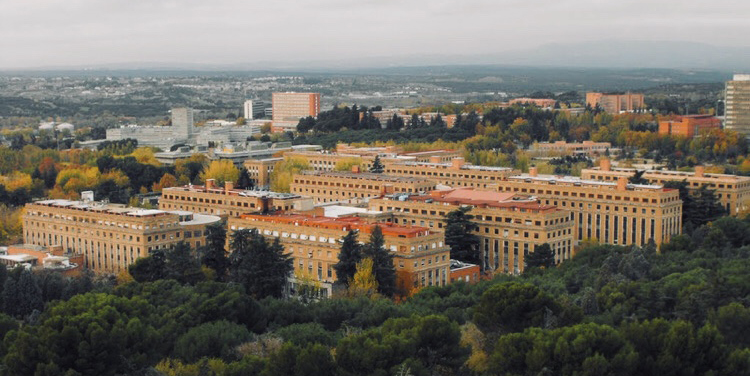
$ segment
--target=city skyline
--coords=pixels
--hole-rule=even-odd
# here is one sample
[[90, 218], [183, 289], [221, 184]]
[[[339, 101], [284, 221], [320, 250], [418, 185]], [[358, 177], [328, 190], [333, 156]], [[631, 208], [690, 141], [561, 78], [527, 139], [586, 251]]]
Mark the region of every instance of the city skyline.
[[337, 0], [312, 1], [245, 2], [222, 0], [208, 4], [195, 1], [135, 2], [116, 1], [103, 3], [86, 0], [64, 2], [47, 0], [32, 3], [11, 0], [0, 6], [0, 31], [5, 37], [0, 43], [4, 53], [0, 60], [0, 69], [13, 69], [58, 66], [89, 66], [136, 62], [149, 63], [235, 64], [280, 61], [331, 61], [381, 57], [386, 65], [388, 56], [453, 55], [494, 54], [535, 48], [549, 44], [609, 40], [693, 42], [728, 47], [749, 47], [744, 38], [750, 30], [750, 25], [745, 21], [750, 13], [750, 3], [725, 0], [708, 3], [695, 1], [654, 3], [643, 1], [613, 4], [571, 0], [531, 4], [511, 1], [501, 3], [478, 0], [458, 3], [454, 1], [363, 1], [355, 5]]

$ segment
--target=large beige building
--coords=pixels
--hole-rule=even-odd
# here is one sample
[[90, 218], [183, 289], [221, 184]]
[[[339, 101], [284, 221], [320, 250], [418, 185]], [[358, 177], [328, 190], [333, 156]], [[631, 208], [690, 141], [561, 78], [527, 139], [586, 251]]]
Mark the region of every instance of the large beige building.
[[513, 176], [498, 183], [496, 190], [537, 196], [541, 202], [569, 212], [575, 223], [574, 238], [578, 242], [589, 239], [608, 244], [645, 246], [651, 238], [658, 245], [669, 241], [671, 237], [681, 233], [682, 202], [679, 197], [679, 191], [656, 185], [637, 185], [629, 184], [624, 176], [613, 182], [581, 179], [577, 177], [548, 175], [538, 175], [532, 166], [530, 173]]
[[299, 93], [288, 92], [284, 93], [272, 93], [272, 115], [273, 123], [272, 128], [273, 132], [296, 131], [296, 127], [300, 119], [310, 116], [317, 117], [320, 111], [321, 102], [321, 97], [320, 93]]
[[[245, 215], [229, 218], [229, 232], [244, 229], [255, 229], [261, 234], [271, 239], [278, 238], [285, 247], [285, 251], [293, 257], [295, 276], [311, 277], [320, 283], [323, 296], [329, 296], [336, 278], [334, 267], [338, 260], [341, 245], [339, 241], [351, 230], [359, 231], [359, 242], [365, 242], [376, 225], [355, 217], [333, 218], [295, 214], [281, 214], [277, 215]], [[450, 251], [444, 243], [443, 235], [422, 227], [402, 226], [386, 223], [380, 223], [385, 242], [385, 247], [394, 256], [393, 261], [397, 276], [397, 283], [402, 294], [407, 294], [412, 290], [427, 286], [442, 286], [449, 283], [450, 269]], [[296, 279], [292, 279], [293, 286]]]
[[633, 112], [633, 111], [645, 108], [644, 94], [640, 93], [611, 93], [590, 92], [586, 94], [586, 104], [592, 108], [596, 108], [598, 106], [608, 113], [617, 114], [624, 112]]
[[256, 187], [266, 187], [270, 186], [271, 176], [277, 163], [278, 163], [285, 159], [280, 157], [278, 158], [252, 159], [246, 160], [243, 164], [244, 168], [246, 169], [251, 180]]
[[459, 157], [452, 159], [450, 163], [444, 163], [435, 161], [429, 162], [405, 162], [396, 164], [386, 165], [384, 173], [395, 176], [416, 177], [428, 179], [440, 184], [446, 185], [452, 187], [470, 187], [486, 189], [493, 189], [498, 182], [510, 176], [518, 174], [520, 172], [511, 168], [499, 167], [478, 166], [465, 163], [464, 158]]
[[477, 225], [475, 233], [480, 238], [480, 250], [483, 269], [488, 272], [517, 274], [523, 272], [525, 257], [539, 245], [545, 243], [550, 244], [558, 263], [573, 256], [574, 234], [574, 222], [568, 211], [561, 210], [550, 205], [540, 204], [535, 198], [512, 193], [480, 191], [469, 188], [433, 191], [428, 194], [414, 195], [388, 195], [370, 200], [369, 205], [370, 210], [382, 211], [391, 214], [393, 223], [410, 226], [422, 226], [444, 232], [445, 216], [450, 212], [466, 206], [471, 207], [470, 215], [474, 216], [473, 220]]
[[294, 175], [290, 188], [290, 193], [314, 197], [315, 203], [360, 203], [369, 198], [389, 193], [414, 193], [425, 192], [435, 189], [436, 185], [434, 181], [423, 178], [413, 177], [393, 176], [385, 174], [378, 174], [363, 172], [358, 172], [356, 167], [353, 172], [304, 171]]
[[148, 210], [90, 201], [44, 200], [27, 204], [23, 218], [23, 235], [25, 244], [45, 246], [62, 246], [65, 251], [83, 254], [85, 267], [97, 272], [116, 273], [126, 268], [138, 258], [148, 256], [151, 250], [166, 249], [183, 239], [193, 247], [205, 245], [205, 225], [220, 222], [220, 217], [183, 211]]
[[725, 91], [725, 121], [724, 125], [726, 129], [732, 130], [740, 133], [750, 138], [750, 74], [734, 74], [733, 80], [726, 82]]
[[565, 141], [557, 141], [552, 143], [544, 142], [537, 142], [533, 144], [530, 149], [531, 152], [541, 156], [552, 156], [565, 155], [584, 154], [589, 155], [604, 154], [612, 148], [611, 143], [607, 142], [596, 142], [588, 140], [580, 143], [569, 143]]
[[213, 179], [207, 179], [205, 186], [191, 185], [187, 186], [166, 188], [162, 190], [162, 195], [159, 201], [159, 205], [162, 210], [186, 210], [220, 216], [238, 216], [244, 213], [282, 211], [295, 210], [300, 211], [313, 209], [313, 199], [294, 194], [263, 191], [254, 191], [234, 189], [232, 182], [226, 182], [224, 187], [216, 187]]
[[[725, 174], [706, 173], [704, 166], [696, 166], [694, 172], [689, 172], [662, 170], [646, 170], [641, 176], [653, 184], [662, 184], [672, 181], [686, 181], [688, 190], [696, 190], [703, 186], [715, 191], [718, 199], [730, 215], [736, 215], [746, 212], [750, 206], [750, 177]], [[581, 174], [583, 179], [592, 179], [604, 181], [615, 181], [620, 178], [631, 178], [638, 170], [631, 168], [612, 168], [610, 160], [604, 158], [600, 160], [600, 167], [582, 170]]]

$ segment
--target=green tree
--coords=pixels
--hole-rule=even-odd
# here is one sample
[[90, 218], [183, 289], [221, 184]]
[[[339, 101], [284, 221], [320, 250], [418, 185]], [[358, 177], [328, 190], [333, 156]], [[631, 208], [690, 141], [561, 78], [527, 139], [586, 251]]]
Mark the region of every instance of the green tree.
[[384, 168], [385, 168], [380, 159], [379, 155], [376, 155], [372, 165], [369, 170], [369, 172], [373, 173], [377, 173], [379, 174], [384, 172]]
[[174, 279], [183, 284], [195, 284], [205, 278], [200, 268], [200, 264], [189, 244], [184, 241], [180, 241], [172, 246], [166, 253], [166, 266], [167, 278]]
[[472, 222], [473, 216], [467, 213], [472, 209], [468, 207], [462, 207], [448, 213], [445, 218], [445, 242], [451, 249], [450, 254], [452, 259], [480, 265], [484, 268], [487, 266], [481, 262], [480, 251], [480, 243], [479, 238], [473, 233], [477, 225]]
[[378, 292], [384, 296], [391, 297], [396, 293], [396, 277], [395, 268], [393, 264], [393, 256], [384, 246], [385, 241], [383, 236], [381, 227], [377, 225], [373, 227], [368, 243], [363, 246], [363, 256], [373, 259], [373, 269], [378, 285]]
[[564, 308], [551, 296], [533, 285], [510, 282], [495, 285], [484, 292], [474, 310], [473, 322], [485, 333], [506, 333], [519, 332], [530, 327], [545, 327], [554, 326], [555, 321], [560, 325], [578, 321], [580, 317], [580, 311], [574, 308]]
[[248, 172], [246, 168], [242, 168], [240, 169], [239, 178], [238, 176], [236, 187], [240, 189], [252, 189], [254, 186], [253, 180], [250, 177]]
[[531, 253], [525, 256], [524, 260], [525, 262], [525, 270], [528, 270], [532, 268], [543, 268], [547, 269], [555, 266], [555, 255], [548, 243], [543, 243], [543, 244], [535, 246], [534, 251]]
[[643, 176], [646, 171], [647, 170], [636, 170], [633, 176], [632, 176], [628, 178], [628, 182], [631, 184], [649, 184], [648, 180], [643, 177]]
[[362, 258], [362, 248], [358, 241], [358, 232], [351, 230], [342, 238], [341, 248], [338, 257], [338, 262], [333, 266], [336, 273], [337, 283], [346, 286], [348, 286], [356, 271], [357, 264]]
[[186, 361], [193, 361], [203, 357], [216, 358], [221, 358], [225, 360], [231, 360], [237, 357], [235, 347], [251, 339], [252, 335], [245, 326], [223, 320], [203, 324], [190, 329], [175, 342], [175, 346], [174, 355]]
[[225, 247], [226, 243], [226, 228], [223, 222], [206, 226], [206, 244], [203, 253], [202, 264], [215, 271], [217, 280], [222, 281], [226, 280], [228, 268], [230, 264]]
[[167, 278], [166, 261], [166, 254], [164, 250], [156, 249], [158, 250], [153, 250], [149, 256], [137, 259], [134, 263], [129, 266], [128, 270], [131, 276], [138, 282], [149, 282]]
[[23, 318], [31, 313], [35, 310], [41, 311], [44, 306], [42, 291], [37, 282], [36, 277], [28, 270], [22, 269], [18, 275], [17, 279], [12, 276], [6, 281], [3, 292], [4, 311], [9, 315], [18, 318]]
[[265, 238], [254, 229], [243, 229], [233, 232], [230, 247], [232, 251], [230, 257], [230, 274], [231, 280], [244, 286], [248, 294], [259, 300], [268, 296], [281, 297], [288, 277], [293, 270], [292, 257], [284, 253], [284, 249], [277, 237], [270, 245]]

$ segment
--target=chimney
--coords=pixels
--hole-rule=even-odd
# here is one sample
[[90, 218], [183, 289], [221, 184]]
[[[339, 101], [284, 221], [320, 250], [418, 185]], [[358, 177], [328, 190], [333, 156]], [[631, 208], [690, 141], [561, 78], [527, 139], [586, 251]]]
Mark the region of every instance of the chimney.
[[215, 186], [215, 179], [207, 179], [205, 183], [205, 188], [207, 191], [213, 189]]
[[532, 177], [537, 177], [538, 175], [538, 170], [536, 166], [531, 166], [529, 169], [529, 175]]
[[353, 165], [351, 171], [354, 173], [360, 173], [361, 171], [360, 166], [358, 165]]
[[617, 190], [622, 191], [623, 191], [627, 190], [628, 180], [628, 178], [627, 177], [619, 176], [617, 182]]
[[441, 161], [439, 156], [430, 156], [429, 161], [431, 163], [440, 163]]
[[600, 161], [600, 170], [603, 171], [611, 171], [611, 161], [607, 158], [601, 158]]
[[465, 161], [463, 157], [457, 157], [452, 159], [452, 169], [458, 170], [459, 169], [465, 164]]
[[695, 173], [694, 176], [697, 177], [703, 177], [705, 172], [705, 167], [701, 165], [696, 165], [694, 169], [695, 169]]
[[224, 185], [225, 191], [227, 193], [232, 190], [234, 189], [234, 182], [230, 181], [226, 181]]

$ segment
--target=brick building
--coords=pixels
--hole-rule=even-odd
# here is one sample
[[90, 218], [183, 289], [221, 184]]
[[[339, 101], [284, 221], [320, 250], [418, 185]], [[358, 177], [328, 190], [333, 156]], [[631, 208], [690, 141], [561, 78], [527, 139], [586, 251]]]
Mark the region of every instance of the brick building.
[[289, 92], [285, 93], [272, 93], [272, 131], [275, 133], [289, 131], [296, 131], [296, 127], [300, 119], [310, 116], [317, 117], [320, 111], [321, 101], [321, 97], [320, 93], [298, 93]]
[[712, 129], [721, 129], [721, 121], [719, 118], [709, 115], [686, 115], [684, 116], [678, 116], [670, 120], [659, 121], [659, 126], [658, 133], [662, 135], [671, 135], [692, 138]]
[[[229, 232], [241, 229], [255, 229], [261, 234], [271, 239], [278, 238], [288, 254], [293, 257], [295, 274], [310, 277], [321, 284], [321, 292], [323, 296], [330, 296], [336, 277], [334, 266], [337, 263], [341, 245], [339, 241], [351, 230], [359, 231], [359, 242], [366, 242], [375, 225], [356, 217], [331, 218], [294, 214], [280, 214], [278, 215], [243, 215], [229, 218]], [[450, 254], [441, 234], [422, 227], [401, 226], [387, 223], [380, 223], [385, 242], [385, 247], [394, 256], [393, 261], [397, 276], [397, 284], [405, 295], [412, 290], [431, 285], [442, 286], [449, 283], [449, 272]], [[296, 280], [292, 277], [290, 282], [293, 289]]]
[[23, 219], [23, 235], [25, 244], [48, 246], [60, 245], [65, 253], [82, 253], [85, 267], [97, 272], [105, 272], [116, 273], [126, 268], [138, 258], [148, 256], [151, 250], [170, 248], [174, 244], [182, 240], [187, 241], [194, 248], [205, 244], [205, 225], [220, 222], [220, 217], [183, 211], [149, 210], [91, 201], [45, 200], [26, 204]]
[[473, 222], [478, 226], [475, 233], [480, 238], [481, 266], [484, 271], [518, 274], [524, 270], [524, 257], [534, 251], [535, 247], [545, 243], [549, 244], [555, 253], [556, 263], [573, 257], [574, 233], [574, 224], [569, 212], [551, 206], [538, 203], [535, 198], [513, 193], [482, 191], [466, 188], [461, 189], [433, 191], [428, 194], [414, 195], [388, 195], [370, 200], [368, 208], [392, 214], [392, 223], [426, 227], [443, 232], [445, 215], [467, 205], [471, 207], [470, 215], [474, 216]]
[[640, 93], [612, 93], [590, 92], [586, 94], [586, 104], [592, 108], [596, 108], [598, 106], [608, 113], [617, 114], [624, 112], [632, 112], [636, 110], [645, 108], [644, 95]]
[[[669, 181], [686, 181], [688, 190], [695, 191], [704, 185], [711, 190], [715, 190], [718, 199], [730, 215], [736, 215], [746, 212], [750, 206], [750, 177], [725, 174], [705, 173], [705, 166], [696, 166], [694, 172], [688, 172], [664, 170], [647, 170], [642, 174], [643, 178], [654, 184], [662, 184]], [[604, 181], [615, 181], [621, 178], [627, 179], [635, 174], [637, 170], [632, 168], [613, 168], [609, 159], [604, 158], [599, 161], [601, 166], [582, 170], [582, 178]]]
[[314, 204], [311, 198], [294, 194], [263, 191], [252, 191], [233, 188], [233, 182], [226, 182], [224, 187], [216, 187], [213, 179], [207, 179], [205, 186], [192, 185], [179, 187], [172, 187], [163, 189], [159, 205], [162, 210], [186, 210], [220, 216], [238, 216], [242, 213], [296, 210], [310, 210]]
[[377, 174], [365, 172], [358, 172], [358, 168], [355, 167], [353, 172], [304, 171], [294, 175], [290, 188], [290, 193], [314, 197], [315, 203], [329, 203], [333, 202], [348, 203], [360, 203], [369, 198], [378, 196], [384, 193], [414, 193], [425, 192], [435, 189], [435, 182], [426, 178], [414, 177], [393, 176], [385, 174]]

